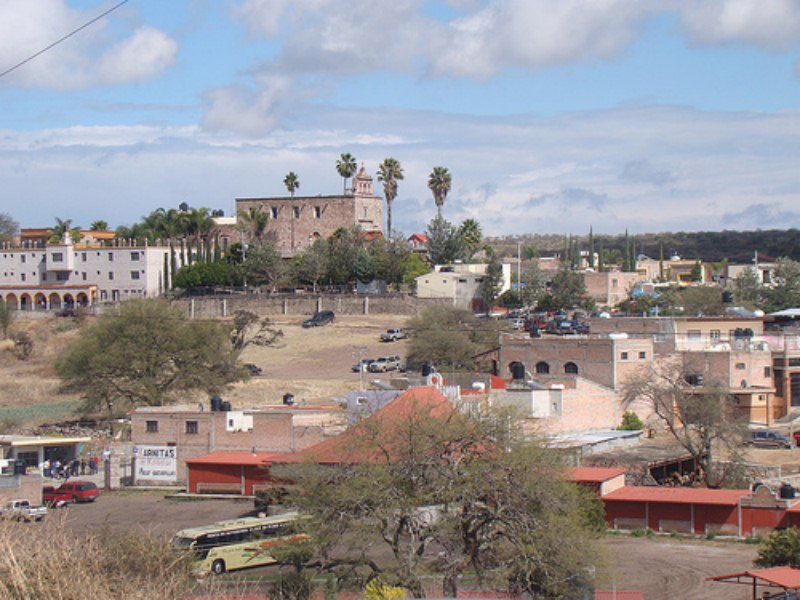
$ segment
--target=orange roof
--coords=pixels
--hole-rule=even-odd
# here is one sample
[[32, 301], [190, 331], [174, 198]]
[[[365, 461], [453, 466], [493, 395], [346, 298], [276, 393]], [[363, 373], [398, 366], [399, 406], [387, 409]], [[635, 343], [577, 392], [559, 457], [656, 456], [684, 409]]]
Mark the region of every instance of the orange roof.
[[721, 490], [701, 488], [676, 488], [649, 486], [626, 486], [603, 496], [604, 502], [615, 501], [650, 502], [658, 502], [684, 504], [697, 504], [737, 506], [740, 498], [751, 495], [749, 490]]
[[625, 474], [627, 470], [623, 468], [603, 467], [590, 467], [579, 467], [568, 469], [566, 473], [565, 478], [570, 481], [590, 483], [601, 483]]
[[[760, 581], [789, 590], [793, 590], [800, 589], [800, 569], [796, 569], [788, 566], [782, 566], [762, 569], [754, 569], [748, 570], [738, 573], [716, 576], [707, 578], [707, 580], [718, 581], [732, 580], [727, 582], [742, 583], [750, 585], [755, 581]], [[750, 578], [752, 581], [740, 581], [741, 578]]]

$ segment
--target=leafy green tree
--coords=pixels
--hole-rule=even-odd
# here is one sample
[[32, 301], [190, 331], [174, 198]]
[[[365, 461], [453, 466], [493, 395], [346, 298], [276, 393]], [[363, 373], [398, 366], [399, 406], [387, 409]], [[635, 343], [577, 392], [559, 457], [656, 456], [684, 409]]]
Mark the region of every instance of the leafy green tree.
[[325, 277], [329, 269], [329, 246], [328, 241], [322, 238], [316, 238], [309, 248], [295, 258], [292, 265], [293, 275], [298, 282], [306, 284], [311, 284], [314, 292], [316, 292], [319, 284]]
[[244, 310], [236, 310], [233, 317], [233, 328], [231, 332], [231, 344], [235, 351], [240, 352], [249, 345], [260, 346], [264, 347], [273, 345], [284, 336], [283, 331], [275, 328], [268, 317], [261, 318], [254, 313]]
[[722, 296], [720, 288], [716, 286], [692, 286], [682, 289], [679, 293], [680, 301], [687, 315], [700, 315], [711, 316], [723, 314]]
[[343, 194], [347, 194], [347, 180], [355, 174], [357, 169], [357, 163], [356, 158], [349, 153], [342, 153], [339, 160], [337, 160], [336, 167], [338, 173], [343, 179]]
[[440, 166], [436, 166], [429, 175], [428, 182], [428, 186], [434, 196], [434, 200], [437, 208], [437, 215], [440, 219], [443, 205], [452, 185], [452, 178], [447, 168]]
[[357, 257], [362, 247], [362, 233], [358, 230], [339, 228], [328, 240], [329, 255], [327, 280], [334, 285], [348, 285], [354, 282], [356, 277], [355, 265]]
[[291, 171], [284, 178], [283, 182], [290, 194], [293, 199], [296, 191], [300, 187], [300, 183], [298, 175], [295, 172]]
[[468, 417], [446, 404], [425, 404], [418, 402], [388, 423], [380, 413], [356, 425], [357, 439], [349, 449], [353, 457], [374, 456], [380, 458], [368, 462], [346, 459], [336, 466], [299, 465], [285, 470], [299, 485], [294, 501], [308, 519], [313, 558], [308, 564], [343, 578], [369, 580], [379, 575], [383, 584], [405, 588], [416, 598], [426, 597], [422, 579], [432, 570], [442, 575], [444, 597], [457, 597], [459, 581], [466, 571], [477, 574], [480, 582], [537, 598], [582, 597], [591, 587], [590, 566], [594, 559], [594, 540], [603, 525], [599, 500], [563, 479], [559, 453], [540, 446], [521, 442], [507, 415], [494, 415], [481, 419]]
[[759, 544], [758, 555], [754, 562], [755, 566], [767, 568], [768, 567], [789, 566], [795, 569], [800, 569], [800, 527], [791, 527], [786, 529], [773, 531], [768, 538]]
[[373, 243], [377, 268], [377, 276], [385, 281], [388, 285], [392, 285], [398, 291], [401, 285], [404, 281], [407, 260], [411, 253], [405, 241], [401, 239], [390, 239], [383, 242], [377, 242]]
[[534, 306], [546, 289], [546, 276], [540, 268], [538, 259], [528, 261], [523, 264], [520, 273], [521, 280], [519, 297], [522, 304], [526, 306]]
[[542, 310], [567, 310], [579, 306], [584, 299], [587, 293], [583, 274], [579, 273], [567, 268], [562, 267], [553, 277], [549, 291], [544, 294], [540, 297], [539, 305]]
[[261, 241], [264, 237], [265, 232], [269, 221], [269, 214], [256, 207], [250, 206], [247, 211], [240, 211], [237, 215], [237, 229], [246, 236], [247, 241]]
[[261, 286], [272, 286], [282, 278], [285, 272], [285, 266], [272, 241], [264, 240], [253, 244], [248, 247], [245, 260], [243, 265], [245, 277], [248, 285]]
[[460, 236], [464, 243], [466, 254], [466, 259], [471, 260], [475, 254], [482, 246], [483, 238], [481, 227], [477, 220], [471, 218], [464, 220], [459, 228]]
[[403, 281], [406, 285], [413, 286], [416, 282], [416, 278], [430, 272], [431, 269], [428, 263], [422, 259], [419, 253], [414, 252], [409, 254], [404, 263]]
[[760, 304], [761, 296], [761, 286], [758, 272], [752, 267], [748, 267], [733, 279], [732, 284], [734, 300], [738, 303], [752, 309]]
[[426, 233], [428, 240], [428, 259], [431, 265], [440, 265], [452, 263], [465, 257], [465, 244], [459, 230], [439, 215], [437, 215], [429, 224]]
[[636, 412], [627, 411], [623, 413], [621, 426], [618, 429], [625, 431], [636, 431], [644, 429], [644, 424]]
[[522, 255], [521, 257], [523, 261], [528, 261], [536, 259], [538, 260], [539, 256], [539, 252], [536, 246], [530, 245], [524, 245], [522, 248]]
[[111, 414], [112, 407], [161, 406], [185, 398], [185, 394], [200, 391], [208, 393], [219, 391], [237, 378], [236, 354], [230, 343], [230, 326], [214, 321], [189, 320], [183, 311], [163, 300], [132, 300], [122, 303], [116, 311], [99, 317], [95, 324], [83, 328], [78, 338], [68, 346], [55, 366], [65, 389], [80, 392], [85, 400], [87, 409], [107, 408]]
[[379, 165], [378, 175], [378, 181], [383, 182], [383, 188], [387, 206], [387, 238], [391, 238], [392, 234], [392, 205], [397, 196], [398, 186], [398, 181], [404, 180], [404, 175], [402, 167], [400, 163], [396, 158], [388, 157]]
[[692, 268], [690, 275], [690, 280], [694, 282], [699, 282], [703, 281], [703, 267], [700, 259], [697, 259], [695, 263]]
[[490, 251], [486, 271], [478, 286], [478, 293], [487, 311], [490, 311], [499, 294], [503, 281], [503, 277], [502, 264], [494, 251]]
[[[681, 364], [661, 364], [633, 372], [623, 385], [625, 403], [644, 402], [652, 409], [654, 415], [682, 448], [686, 450], [698, 466], [698, 480], [710, 487], [716, 488], [739, 483], [731, 481], [741, 463], [741, 449], [746, 425], [736, 419], [734, 397], [728, 393], [725, 383], [709, 379], [702, 369], [702, 361], [690, 356]], [[686, 376], [700, 374], [704, 376], [704, 384], [700, 386], [688, 385]], [[727, 460], [723, 463], [717, 457], [719, 451], [725, 451]]]
[[8, 213], [0, 213], [0, 243], [9, 243], [13, 241], [19, 232], [19, 225]]
[[764, 289], [765, 302], [767, 311], [772, 312], [790, 308], [800, 307], [800, 262], [795, 261], [788, 258], [779, 258], [773, 272], [772, 285]]
[[226, 262], [200, 262], [180, 268], [173, 278], [173, 287], [186, 290], [195, 288], [221, 286], [240, 286], [243, 282], [241, 272], [237, 265]]
[[367, 283], [375, 279], [376, 271], [376, 262], [374, 256], [365, 248], [360, 248], [356, 254], [354, 266], [356, 279], [363, 283]]

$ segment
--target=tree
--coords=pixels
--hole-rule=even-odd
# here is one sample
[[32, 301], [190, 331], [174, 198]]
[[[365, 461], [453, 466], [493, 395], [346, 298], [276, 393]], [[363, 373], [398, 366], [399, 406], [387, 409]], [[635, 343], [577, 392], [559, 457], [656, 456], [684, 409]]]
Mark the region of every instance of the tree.
[[800, 262], [795, 261], [788, 258], [779, 258], [776, 262], [776, 266], [773, 272], [772, 285], [764, 289], [765, 303], [765, 310], [772, 312], [790, 308], [800, 307]]
[[8, 213], [0, 213], [0, 243], [9, 243], [13, 241], [19, 232], [19, 225]]
[[96, 220], [91, 223], [90, 228], [91, 231], [107, 231], [109, 227], [108, 222], [104, 220]]
[[690, 280], [694, 282], [703, 282], [703, 267], [701, 262], [699, 258], [698, 258], [692, 268], [690, 275]]
[[481, 247], [483, 240], [483, 236], [480, 224], [477, 220], [471, 218], [463, 221], [459, 229], [459, 233], [464, 243], [467, 260], [471, 260], [475, 254]]
[[265, 240], [253, 244], [248, 247], [245, 260], [243, 265], [245, 278], [249, 285], [262, 286], [271, 286], [281, 279], [285, 272], [285, 268], [282, 259], [271, 241]]
[[800, 568], [800, 528], [796, 527], [791, 527], [786, 529], [773, 531], [766, 540], [762, 541], [759, 545], [758, 556], [754, 562], [755, 566], [762, 567], [768, 567], [789, 566], [795, 569]]
[[752, 267], [748, 267], [736, 276], [732, 281], [734, 301], [751, 309], [754, 308], [760, 304], [761, 292], [761, 288], [760, 279], [757, 271]]
[[357, 169], [357, 163], [356, 158], [349, 153], [343, 153], [337, 161], [336, 166], [337, 172], [343, 179], [343, 194], [347, 194], [347, 180], [355, 174]]
[[679, 293], [681, 303], [687, 315], [699, 315], [710, 316], [723, 314], [722, 296], [720, 288], [716, 286], [704, 286], [693, 286], [682, 289]]
[[410, 253], [404, 262], [403, 282], [407, 285], [414, 286], [416, 282], [416, 278], [431, 271], [429, 264], [422, 259], [419, 253], [413, 252], [415, 253]]
[[440, 219], [443, 205], [452, 185], [451, 176], [447, 168], [440, 166], [436, 166], [429, 175], [428, 182], [428, 186], [434, 196], [434, 200], [437, 207], [437, 214]]
[[503, 281], [503, 275], [502, 264], [494, 251], [490, 251], [485, 273], [478, 286], [478, 293], [482, 301], [487, 312], [490, 311], [501, 289]]
[[387, 238], [391, 239], [392, 233], [392, 204], [397, 195], [398, 181], [403, 180], [404, 176], [402, 167], [400, 163], [397, 159], [388, 156], [379, 166], [378, 174], [378, 181], [383, 183], [384, 194], [387, 205]]
[[593, 540], [600, 528], [600, 501], [563, 480], [559, 453], [534, 444], [524, 444], [506, 414], [480, 418], [468, 418], [442, 398], [430, 400], [412, 398], [390, 418], [380, 412], [356, 425], [339, 465], [320, 467], [305, 465], [286, 468], [299, 491], [292, 499], [308, 518], [312, 554], [305, 566], [336, 574], [338, 579], [380, 580], [383, 584], [406, 588], [416, 599], [426, 596], [422, 578], [432, 570], [442, 575], [444, 597], [457, 597], [459, 581], [468, 570], [481, 586], [499, 588], [534, 597], [572, 597], [591, 586], [590, 565], [594, 558]]
[[291, 170], [284, 178], [283, 182], [290, 194], [293, 199], [295, 192], [300, 186], [299, 176]]
[[50, 243], [58, 244], [62, 242], [64, 235], [68, 232], [73, 243], [79, 241], [81, 237], [80, 227], [72, 227], [72, 219], [64, 219], [56, 218], [56, 225], [49, 230], [50, 235], [49, 240]]
[[[717, 488], [731, 483], [740, 462], [744, 425], [735, 419], [735, 402], [723, 383], [705, 378], [702, 386], [690, 385], [687, 381], [687, 375], [705, 375], [700, 366], [694, 364], [693, 358], [689, 357], [681, 363], [663, 363], [634, 373], [622, 386], [626, 405], [636, 402], [645, 403], [673, 437], [692, 457], [698, 466], [698, 480], [710, 487]], [[716, 458], [716, 450], [727, 449], [728, 462], [721, 464]]]
[[234, 350], [240, 352], [249, 345], [253, 345], [265, 347], [275, 345], [284, 335], [283, 331], [275, 328], [268, 317], [260, 318], [254, 313], [244, 310], [238, 310], [234, 312], [233, 321], [233, 328], [231, 332], [231, 342]]
[[328, 243], [329, 252], [328, 257], [328, 272], [327, 277], [329, 282], [334, 285], [349, 285], [355, 281], [356, 275], [356, 260], [362, 247], [363, 237], [363, 232], [357, 229], [350, 229], [340, 228], [329, 238]]
[[266, 227], [269, 221], [269, 217], [268, 213], [261, 210], [257, 207], [250, 206], [247, 211], [239, 211], [237, 215], [237, 227], [246, 237], [247, 241], [262, 241]]
[[463, 259], [465, 255], [465, 246], [464, 241], [459, 230], [439, 215], [437, 215], [429, 224], [426, 233], [428, 240], [427, 248], [428, 250], [428, 260], [432, 266], [451, 263], [457, 260]]
[[236, 379], [235, 353], [230, 343], [229, 327], [219, 322], [188, 319], [180, 309], [163, 300], [130, 300], [121, 304], [117, 311], [100, 316], [95, 324], [82, 329], [77, 340], [70, 344], [55, 365], [65, 388], [82, 393], [88, 409], [108, 408], [110, 414], [113, 407], [159, 406], [171, 403], [194, 391], [212, 393], [220, 390]]
[[13, 321], [15, 315], [15, 311], [8, 303], [3, 300], [0, 300], [0, 331], [2, 329], [3, 339], [8, 339], [8, 331], [12, 321]]
[[328, 272], [329, 252], [328, 242], [323, 238], [316, 238], [312, 245], [294, 259], [292, 266], [293, 276], [301, 283], [310, 283], [315, 293], [319, 284], [324, 278]]
[[546, 276], [540, 268], [538, 258], [524, 263], [520, 272], [520, 291], [519, 298], [523, 305], [528, 306], [534, 306], [544, 292], [546, 288]]
[[570, 309], [579, 305], [587, 294], [584, 275], [562, 266], [559, 270], [553, 277], [549, 291], [540, 297], [539, 306], [541, 310], [549, 310], [553, 311]]

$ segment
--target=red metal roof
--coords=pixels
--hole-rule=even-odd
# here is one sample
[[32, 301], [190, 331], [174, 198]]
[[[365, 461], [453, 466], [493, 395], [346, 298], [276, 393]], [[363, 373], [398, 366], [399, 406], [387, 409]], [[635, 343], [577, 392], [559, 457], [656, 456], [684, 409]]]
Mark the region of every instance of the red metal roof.
[[697, 504], [737, 506], [740, 498], [751, 495], [749, 490], [720, 490], [700, 488], [675, 488], [648, 486], [626, 486], [602, 496], [604, 501], [662, 502], [684, 504]]
[[[754, 569], [732, 574], [716, 576], [707, 578], [708, 580], [717, 581], [731, 580], [726, 582], [751, 584], [753, 580], [763, 582], [789, 590], [793, 590], [800, 589], [800, 570], [787, 566], [760, 569]], [[742, 578], [749, 578], [751, 581], [738, 581]]]
[[564, 477], [570, 481], [590, 483], [601, 483], [625, 474], [627, 470], [623, 468], [605, 467], [579, 467], [568, 469]]
[[[275, 462], [275, 457], [283, 457], [283, 454], [275, 453], [255, 453], [239, 451], [216, 451], [208, 454], [187, 460], [186, 464], [225, 465], [230, 465], [265, 466]], [[286, 462], [284, 459], [277, 462]]]
[[611, 591], [595, 591], [595, 600], [645, 600], [644, 594], [640, 591], [620, 590], [615, 590]]

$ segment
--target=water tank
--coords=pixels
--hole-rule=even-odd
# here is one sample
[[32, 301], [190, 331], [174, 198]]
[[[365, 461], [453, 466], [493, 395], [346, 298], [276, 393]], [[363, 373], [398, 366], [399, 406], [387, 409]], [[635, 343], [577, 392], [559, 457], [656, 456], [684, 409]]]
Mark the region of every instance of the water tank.
[[226, 412], [232, 411], [231, 410], [231, 403], [227, 401], [223, 401], [220, 406], [220, 410]]
[[783, 483], [780, 488], [779, 495], [781, 499], [791, 499], [795, 498], [796, 492], [795, 488], [791, 485], [787, 483]]
[[290, 393], [286, 393], [283, 397], [283, 404], [287, 406], [291, 406], [294, 405], [294, 395]]
[[223, 401], [221, 397], [217, 395], [213, 395], [210, 400], [210, 407], [212, 412], [217, 412], [222, 410], [222, 405]]
[[421, 373], [422, 377], [428, 377], [433, 371], [433, 366], [431, 362], [427, 361], [422, 364]]
[[525, 367], [523, 363], [519, 361], [515, 361], [510, 363], [509, 367], [511, 371], [513, 380], [523, 380], [525, 377]]

